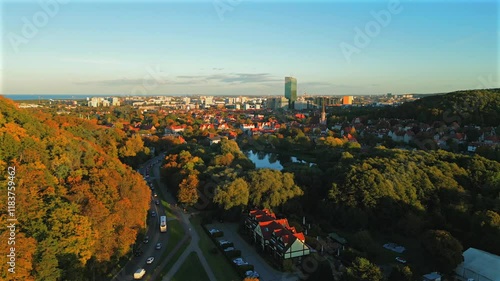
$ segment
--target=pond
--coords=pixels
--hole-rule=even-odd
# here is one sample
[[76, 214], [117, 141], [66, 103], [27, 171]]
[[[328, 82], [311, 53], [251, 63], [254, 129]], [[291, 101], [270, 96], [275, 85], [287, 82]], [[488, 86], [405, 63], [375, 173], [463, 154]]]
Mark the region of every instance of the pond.
[[259, 151], [248, 150], [250, 151], [242, 151], [256, 166], [256, 168], [267, 168], [279, 170], [282, 170], [284, 165], [288, 163], [302, 163], [306, 164], [313, 165], [313, 164], [297, 158], [298, 157], [292, 156], [284, 155], [276, 153], [272, 153]]

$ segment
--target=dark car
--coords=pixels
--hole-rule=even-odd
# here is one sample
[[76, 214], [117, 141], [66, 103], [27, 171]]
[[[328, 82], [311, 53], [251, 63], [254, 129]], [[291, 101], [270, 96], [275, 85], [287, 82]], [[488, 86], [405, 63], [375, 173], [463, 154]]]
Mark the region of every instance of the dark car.
[[149, 236], [145, 236], [144, 241], [143, 239], [143, 243], [145, 243], [145, 244], [149, 242]]
[[161, 204], [160, 203], [160, 202], [157, 198], [155, 201], [156, 206], [157, 205]]

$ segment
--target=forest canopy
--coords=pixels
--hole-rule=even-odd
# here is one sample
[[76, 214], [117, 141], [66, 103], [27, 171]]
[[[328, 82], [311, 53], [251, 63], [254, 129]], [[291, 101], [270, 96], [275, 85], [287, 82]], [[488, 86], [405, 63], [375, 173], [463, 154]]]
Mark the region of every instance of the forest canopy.
[[[118, 160], [119, 153], [128, 156], [140, 150], [141, 143], [135, 139], [129, 140], [120, 130], [97, 125], [95, 121], [65, 116], [53, 116], [47, 113], [17, 109], [15, 103], [0, 96], [0, 171], [0, 183], [6, 187], [9, 181], [7, 167], [15, 167], [14, 187], [17, 224], [16, 247], [17, 256], [15, 280], [88, 280], [88, 268], [93, 267], [103, 274], [129, 251], [139, 231], [144, 227], [150, 192], [140, 175]], [[2, 222], [7, 220], [7, 192], [1, 192], [0, 197], [0, 215]], [[0, 258], [0, 279], [7, 279], [7, 256], [2, 254]], [[0, 237], [6, 242], [9, 234], [6, 228], [1, 228]], [[136, 146], [129, 147], [130, 142]]]

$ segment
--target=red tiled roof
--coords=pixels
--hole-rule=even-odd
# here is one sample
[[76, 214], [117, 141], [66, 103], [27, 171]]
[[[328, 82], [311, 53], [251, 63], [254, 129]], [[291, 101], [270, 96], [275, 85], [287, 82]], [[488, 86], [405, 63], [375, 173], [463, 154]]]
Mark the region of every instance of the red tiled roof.
[[499, 142], [500, 140], [498, 136], [495, 135], [491, 136], [485, 137], [485, 141], [486, 140], [494, 142]]
[[303, 242], [305, 242], [305, 235], [302, 233], [295, 233], [294, 235], [295, 237]]
[[[277, 218], [276, 217], [275, 214], [270, 211], [269, 209], [265, 209], [261, 210], [259, 209], [255, 209], [257, 210], [252, 210], [250, 211], [250, 215], [256, 218], [257, 221], [263, 221], [263, 219], [265, 219], [269, 218], [269, 220], [273, 220]], [[262, 220], [259, 219], [262, 218]]]
[[251, 210], [249, 214], [252, 217], [257, 221], [262, 234], [262, 237], [266, 240], [271, 239], [272, 235], [281, 240], [282, 240], [285, 246], [285, 250], [297, 239], [305, 243], [305, 235], [302, 233], [297, 233], [295, 227], [290, 227], [287, 218], [280, 219], [276, 219], [276, 217], [273, 213], [266, 209], [264, 210]]

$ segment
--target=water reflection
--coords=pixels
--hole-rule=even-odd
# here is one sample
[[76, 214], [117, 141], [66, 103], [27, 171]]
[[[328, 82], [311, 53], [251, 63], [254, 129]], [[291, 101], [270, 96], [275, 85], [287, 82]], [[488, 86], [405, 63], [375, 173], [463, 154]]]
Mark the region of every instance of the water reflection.
[[301, 160], [294, 156], [285, 155], [274, 153], [270, 153], [259, 151], [254, 151], [250, 150], [243, 153], [256, 165], [256, 168], [267, 168], [279, 170], [283, 170], [283, 165], [291, 163], [300, 163], [309, 164], [308, 162]]

